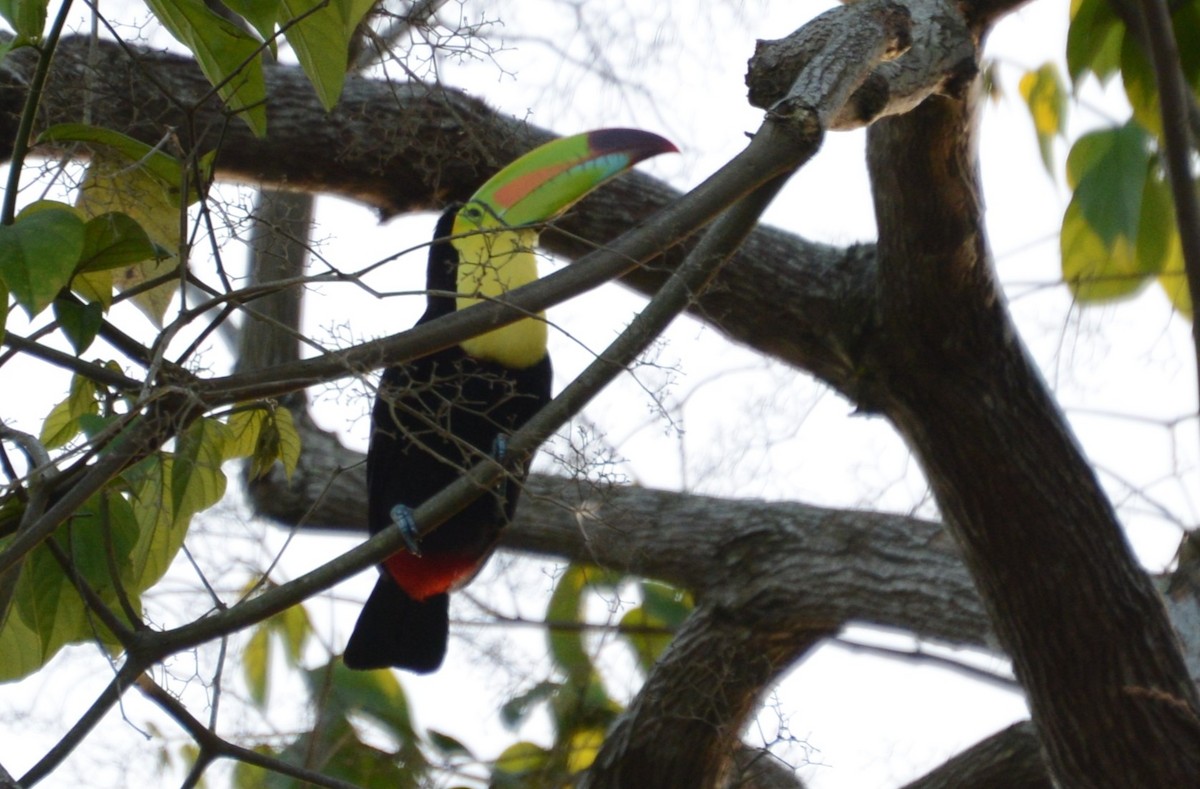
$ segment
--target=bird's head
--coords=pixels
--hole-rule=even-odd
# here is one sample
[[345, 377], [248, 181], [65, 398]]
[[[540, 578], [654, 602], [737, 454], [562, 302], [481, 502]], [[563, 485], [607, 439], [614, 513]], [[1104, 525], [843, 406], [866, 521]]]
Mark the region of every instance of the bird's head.
[[597, 130], [551, 141], [518, 158], [490, 178], [456, 213], [452, 228], [453, 242], [465, 262], [480, 263], [532, 247], [543, 224], [563, 214], [573, 204], [606, 181], [627, 170], [643, 160], [659, 154], [678, 151], [672, 143], [656, 134], [634, 129], [615, 128]]
[[[541, 228], [599, 185], [651, 156], [677, 150], [673, 144], [656, 134], [632, 129], [605, 129], [554, 140], [518, 158], [486, 182], [462, 207], [444, 217], [438, 228], [439, 236], [447, 229], [444, 223], [451, 222], [449, 243], [455, 251], [453, 266], [455, 309], [464, 309], [482, 300], [494, 298], [537, 279], [537, 261], [532, 252]], [[514, 368], [525, 368], [538, 362], [546, 354], [547, 326], [535, 315], [473, 338], [459, 344], [469, 355]], [[433, 269], [440, 263], [443, 247], [435, 245], [430, 258], [429, 288], [436, 290], [444, 273]], [[431, 295], [428, 315], [449, 308]]]

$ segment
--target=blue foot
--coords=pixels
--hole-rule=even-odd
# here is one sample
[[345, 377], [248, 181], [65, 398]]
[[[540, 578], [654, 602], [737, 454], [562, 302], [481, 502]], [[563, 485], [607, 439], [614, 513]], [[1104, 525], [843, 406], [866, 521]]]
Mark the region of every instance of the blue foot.
[[505, 434], [501, 433], [496, 435], [493, 441], [491, 453], [493, 458], [502, 463], [507, 453], [508, 445], [508, 439]]
[[417, 557], [422, 556], [419, 543], [420, 539], [412, 509], [403, 504], [396, 504], [390, 511], [392, 522], [400, 532], [407, 549], [411, 554]]

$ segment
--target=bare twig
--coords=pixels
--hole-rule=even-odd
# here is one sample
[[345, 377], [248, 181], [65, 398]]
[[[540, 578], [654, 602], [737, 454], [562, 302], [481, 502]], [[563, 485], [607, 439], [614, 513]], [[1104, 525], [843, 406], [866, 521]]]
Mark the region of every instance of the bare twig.
[[292, 777], [311, 785], [333, 789], [359, 789], [356, 785], [316, 772], [232, 743], [216, 734], [214, 730], [193, 716], [181, 702], [143, 673], [134, 681], [138, 690], [178, 723], [193, 739], [201, 750], [183, 786], [194, 786], [199, 781], [208, 765], [217, 758], [231, 758], [276, 773]]

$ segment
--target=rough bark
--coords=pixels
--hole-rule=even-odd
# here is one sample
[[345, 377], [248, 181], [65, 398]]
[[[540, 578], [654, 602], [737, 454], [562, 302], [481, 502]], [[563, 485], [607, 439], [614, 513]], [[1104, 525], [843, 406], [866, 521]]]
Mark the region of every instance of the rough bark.
[[[207, 83], [192, 61], [165, 53], [136, 50], [133, 62], [115, 43], [98, 46], [93, 97], [84, 93], [89, 67], [87, 41], [74, 37], [61, 43], [41, 110], [39, 127], [80, 120], [82, 107], [90, 101], [94, 124], [121, 130], [153, 145], [175, 132], [187, 151], [222, 150], [216, 162], [217, 177], [283, 189], [309, 190], [359, 200], [377, 209], [383, 217], [414, 210], [439, 210], [447, 201], [466, 198], [496, 167], [552, 137], [549, 132], [492, 111], [481, 102], [451, 88], [348, 77], [345, 99], [327, 115], [297, 69], [268, 65], [269, 129], [266, 139], [254, 138], [240, 121], [226, 117], [216, 100], [190, 105], [207, 92]], [[737, 341], [852, 388], [856, 379], [850, 350], [868, 314], [874, 251], [869, 247], [838, 248], [814, 243], [772, 228], [759, 227], [691, 310]], [[614, 238], [680, 196], [679, 191], [635, 171], [591, 196], [559, 223], [563, 231], [543, 233], [542, 246], [571, 260]], [[0, 63], [0, 159], [7, 158], [33, 63], [27, 52], [17, 51]], [[683, 245], [665, 252], [663, 259], [628, 276], [626, 282], [643, 293], [654, 294], [690, 247]], [[784, 337], [761, 318], [763, 308], [794, 329]]]
[[[907, 112], [933, 94], [957, 94], [975, 74], [975, 44], [964, 19], [952, 3], [925, 2], [904, 9], [911, 21], [911, 30], [904, 42], [904, 56], [879, 64], [832, 118], [828, 127], [832, 130], [847, 130], [866, 126], [882, 117]], [[750, 59], [746, 78], [749, 104], [767, 110], [787, 92], [793, 75], [815, 58], [848, 27], [863, 24], [842, 9], [835, 8], [824, 13], [783, 39], [758, 42], [754, 56]], [[858, 4], [857, 9], [866, 13], [880, 13], [880, 3], [869, 1]]]
[[1200, 776], [1200, 703], [1158, 594], [1133, 557], [1116, 516], [1013, 327], [996, 281], [984, 230], [975, 155], [973, 101], [934, 98], [907, 115], [883, 120], [870, 129], [868, 151], [879, 229], [880, 334], [870, 367], [880, 373], [878, 405], [898, 427], [922, 464], [949, 527], [959, 541], [998, 634], [1029, 697], [1033, 718], [1057, 776], [1071, 786], [1183, 786]]
[[904, 789], [956, 789], [961, 786], [976, 789], [1051, 789], [1055, 786], [1042, 759], [1039, 742], [1031, 722], [1024, 721], [1006, 728], [953, 758], [919, 779], [906, 785]]
[[[250, 238], [252, 257], [249, 267], [248, 286], [253, 287], [298, 281], [304, 273], [313, 218], [313, 195], [263, 190], [257, 196]], [[235, 366], [236, 371], [256, 370], [299, 358], [303, 289], [281, 286], [276, 290], [248, 304], [244, 310], [243, 322], [239, 329]], [[296, 404], [303, 404], [305, 398], [299, 397]]]
[[659, 787], [723, 787], [730, 782], [742, 725], [780, 674], [832, 632], [820, 623], [793, 622], [789, 628], [775, 633], [759, 626], [753, 617], [761, 608], [729, 608], [700, 604], [677, 633], [632, 703], [608, 733], [599, 755], [580, 785], [585, 789], [650, 786]]
[[[752, 607], [764, 630], [783, 632], [796, 621], [844, 624], [853, 622], [903, 630], [944, 644], [989, 649], [997, 647], [981, 603], [952, 540], [939, 524], [898, 515], [821, 508], [795, 503], [727, 499], [626, 486], [603, 487], [591, 482], [532, 474], [516, 518], [502, 538], [505, 547], [525, 553], [598, 564], [641, 576], [660, 579], [691, 591], [699, 598], [732, 608]], [[309, 422], [302, 428], [306, 456], [290, 485], [279, 472], [251, 484], [251, 496], [259, 513], [282, 523], [360, 532], [364, 521], [362, 454], [344, 448]]]

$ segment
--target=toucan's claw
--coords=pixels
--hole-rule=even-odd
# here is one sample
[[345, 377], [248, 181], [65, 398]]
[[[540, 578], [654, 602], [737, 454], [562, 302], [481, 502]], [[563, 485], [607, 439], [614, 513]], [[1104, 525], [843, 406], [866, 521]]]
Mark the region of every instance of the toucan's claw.
[[412, 509], [403, 504], [395, 504], [389, 512], [393, 523], [399, 531], [407, 549], [412, 555], [418, 557], [423, 556], [420, 547], [420, 537]]

